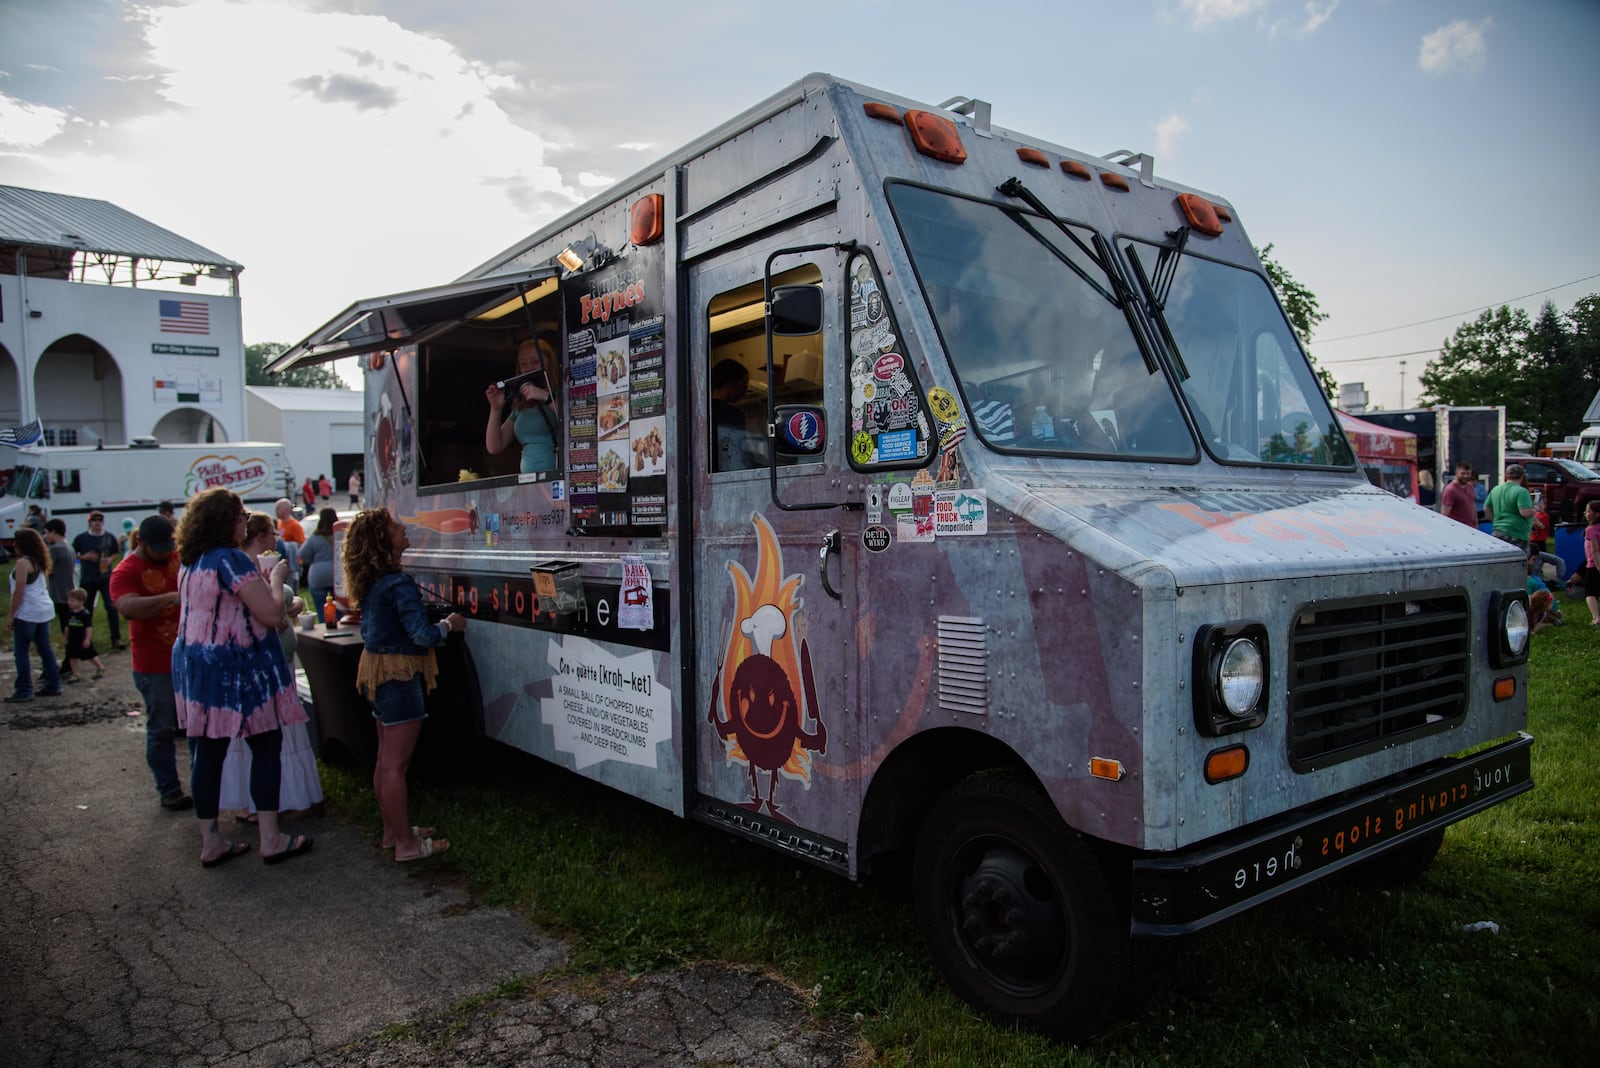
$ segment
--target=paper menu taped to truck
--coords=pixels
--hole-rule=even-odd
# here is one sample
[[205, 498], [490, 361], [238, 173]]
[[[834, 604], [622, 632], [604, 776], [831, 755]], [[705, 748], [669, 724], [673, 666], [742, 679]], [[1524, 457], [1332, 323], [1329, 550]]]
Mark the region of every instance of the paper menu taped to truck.
[[609, 759], [653, 768], [658, 766], [657, 744], [672, 737], [671, 696], [655, 677], [654, 655], [646, 650], [619, 656], [606, 647], [582, 637], [568, 635], [549, 644], [548, 662], [552, 670], [552, 696], [541, 698], [541, 719], [552, 730], [555, 750], [573, 755], [576, 770]]

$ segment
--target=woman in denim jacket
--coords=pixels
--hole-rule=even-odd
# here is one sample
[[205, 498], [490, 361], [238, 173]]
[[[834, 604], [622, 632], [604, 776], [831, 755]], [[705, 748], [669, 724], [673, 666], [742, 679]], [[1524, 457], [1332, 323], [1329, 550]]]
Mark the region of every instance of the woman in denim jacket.
[[363, 649], [357, 673], [357, 688], [369, 699], [378, 723], [378, 753], [373, 783], [383, 821], [383, 847], [395, 849], [396, 861], [406, 862], [431, 856], [449, 849], [448, 840], [434, 837], [433, 828], [411, 826], [406, 777], [425, 714], [424, 693], [435, 689], [437, 676], [435, 648], [445, 642], [451, 632], [463, 632], [467, 620], [457, 612], [436, 623], [430, 622], [416, 582], [401, 570], [401, 557], [410, 544], [406, 527], [380, 508], [359, 512], [346, 533], [342, 554], [348, 596], [360, 606]]

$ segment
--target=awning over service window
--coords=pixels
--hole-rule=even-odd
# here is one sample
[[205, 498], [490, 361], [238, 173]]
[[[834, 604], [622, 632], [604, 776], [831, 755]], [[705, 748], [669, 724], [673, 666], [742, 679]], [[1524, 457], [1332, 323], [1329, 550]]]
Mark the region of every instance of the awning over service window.
[[265, 369], [271, 374], [341, 358], [419, 344], [464, 321], [474, 319], [497, 319], [521, 309], [520, 295], [530, 303], [553, 289], [560, 268], [552, 266], [518, 273], [477, 279], [359, 301], [274, 359]]

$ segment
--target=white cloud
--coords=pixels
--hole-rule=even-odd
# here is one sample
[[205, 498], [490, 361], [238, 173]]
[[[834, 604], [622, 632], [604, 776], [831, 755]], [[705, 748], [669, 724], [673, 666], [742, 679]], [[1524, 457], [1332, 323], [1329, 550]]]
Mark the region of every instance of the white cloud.
[[1319, 3], [1314, 0], [1307, 0], [1304, 5], [1305, 19], [1295, 31], [1299, 36], [1308, 36], [1313, 33], [1329, 20], [1339, 5], [1340, 0], [1329, 0]]
[[69, 113], [63, 110], [29, 103], [0, 92], [0, 147], [11, 149], [28, 149], [35, 148], [51, 140], [65, 128], [70, 119]]
[[[376, 16], [313, 13], [281, 0], [199, 0], [182, 7], [151, 8], [142, 30], [150, 67], [159, 71], [154, 111], [113, 122], [89, 141], [51, 155], [40, 188], [108, 199], [246, 265], [242, 288], [246, 340], [294, 340], [355, 299], [449, 281], [585, 198], [546, 161], [553, 142], [511, 121], [495, 96], [515, 83], [505, 75], [465, 58], [447, 43]], [[32, 139], [43, 138], [69, 120], [65, 113], [20, 104], [11, 111], [33, 123]], [[0, 128], [16, 125], [0, 110]]]
[[1203, 28], [1210, 25], [1238, 19], [1264, 8], [1271, 0], [1180, 0], [1180, 8], [1194, 28]]
[[1454, 21], [1426, 35], [1421, 42], [1418, 63], [1424, 73], [1441, 74], [1456, 70], [1472, 73], [1482, 72], [1486, 62], [1487, 50], [1486, 33], [1493, 24], [1493, 19], [1487, 17], [1474, 24], [1462, 19]]
[[1165, 162], [1177, 156], [1177, 144], [1180, 138], [1189, 131], [1189, 123], [1180, 115], [1174, 113], [1168, 115], [1158, 122], [1155, 128], [1156, 138], [1156, 155]]

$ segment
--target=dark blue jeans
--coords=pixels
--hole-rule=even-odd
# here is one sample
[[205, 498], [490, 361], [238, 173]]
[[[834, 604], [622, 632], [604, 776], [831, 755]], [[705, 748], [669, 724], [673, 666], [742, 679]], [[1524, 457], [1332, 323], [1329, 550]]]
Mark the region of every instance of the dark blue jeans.
[[92, 617], [97, 597], [103, 596], [110, 637], [113, 645], [121, 644], [122, 640], [120, 617], [109, 594], [109, 575], [100, 582], [84, 582], [82, 587], [87, 593], [86, 607]]
[[34, 695], [29, 646], [37, 649], [41, 663], [41, 688], [46, 693], [60, 693], [62, 682], [58, 664], [50, 640], [50, 622], [34, 623], [18, 618], [14, 622], [14, 653], [17, 676], [14, 694], [23, 699]]
[[[159, 795], [164, 799], [183, 793], [177, 770], [173, 744], [178, 735], [174, 692], [170, 674], [148, 674], [133, 672], [133, 680], [145, 703], [146, 717], [146, 758]], [[187, 738], [191, 771], [195, 749], [195, 739]]]

